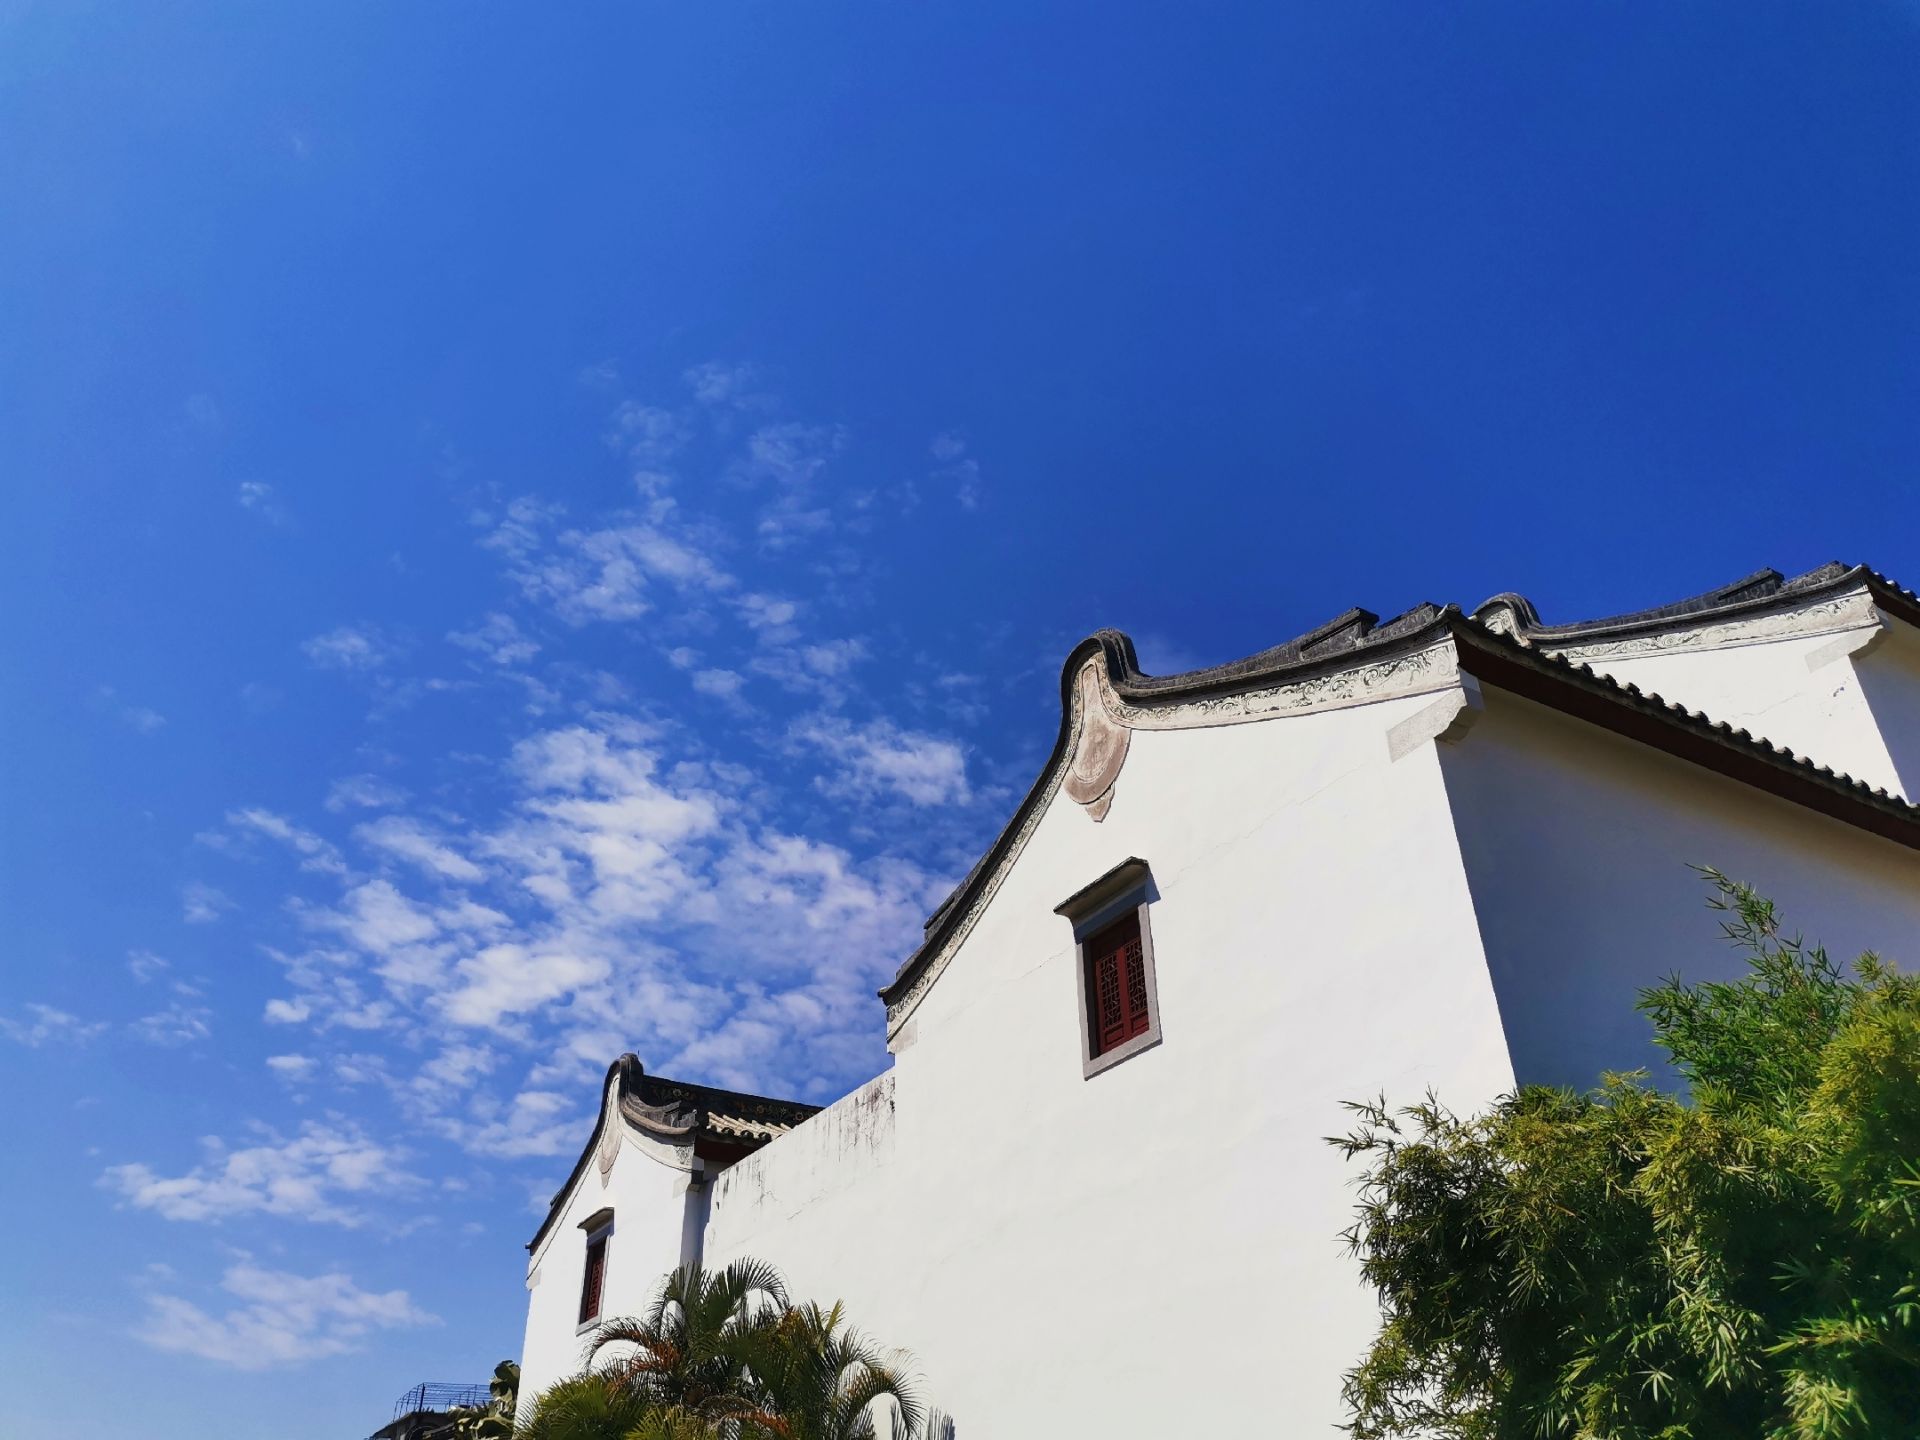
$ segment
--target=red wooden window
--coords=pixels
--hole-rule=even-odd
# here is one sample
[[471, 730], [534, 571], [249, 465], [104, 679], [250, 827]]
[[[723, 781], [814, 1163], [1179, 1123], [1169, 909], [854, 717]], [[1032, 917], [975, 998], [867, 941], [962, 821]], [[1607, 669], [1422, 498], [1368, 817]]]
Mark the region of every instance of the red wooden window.
[[596, 1319], [600, 1313], [604, 1284], [608, 1232], [604, 1230], [589, 1239], [587, 1247], [579, 1319], [583, 1323]]
[[1085, 940], [1082, 947], [1087, 969], [1086, 993], [1089, 1009], [1089, 1037], [1092, 1056], [1100, 1055], [1149, 1030], [1151, 1023], [1147, 994], [1144, 952], [1138, 912], [1134, 910], [1119, 921]]

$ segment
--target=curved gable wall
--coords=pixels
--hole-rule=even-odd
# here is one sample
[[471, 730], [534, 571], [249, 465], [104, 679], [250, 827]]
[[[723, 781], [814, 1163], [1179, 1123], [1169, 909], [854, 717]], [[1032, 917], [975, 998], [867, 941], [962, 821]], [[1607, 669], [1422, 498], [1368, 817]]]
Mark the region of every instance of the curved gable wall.
[[[842, 1301], [864, 1331], [916, 1352], [927, 1395], [980, 1435], [1229, 1433], [1251, 1419], [1242, 1387], [1193, 1386], [1193, 1363], [1217, 1373], [1260, 1373], [1285, 1401], [1287, 1433], [1334, 1433], [1341, 1370], [1359, 1355], [1375, 1311], [1337, 1243], [1352, 1203], [1348, 1170], [1322, 1137], [1345, 1126], [1340, 1102], [1390, 1089], [1411, 1098], [1433, 1085], [1471, 1106], [1512, 1081], [1432, 743], [1393, 758], [1388, 731], [1434, 702], [1431, 695], [1207, 730], [1135, 731], [1103, 822], [1057, 792], [985, 911], [898, 1037], [893, 1071], [736, 1166], [717, 1181], [706, 1249], [710, 1265], [748, 1253], [779, 1265], [797, 1295]], [[1084, 1079], [1071, 927], [1054, 907], [1130, 854], [1149, 861], [1163, 1043]], [[1212, 1315], [1187, 1361], [1169, 1364], [1168, 1315]], [[1071, 1385], [1060, 1383], [1059, 1345], [1073, 1335]]]

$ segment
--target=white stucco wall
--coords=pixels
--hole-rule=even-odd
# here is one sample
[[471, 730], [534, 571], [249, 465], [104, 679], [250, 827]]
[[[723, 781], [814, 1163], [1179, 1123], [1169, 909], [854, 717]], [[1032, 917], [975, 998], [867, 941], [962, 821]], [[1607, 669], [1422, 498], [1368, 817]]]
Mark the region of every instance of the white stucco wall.
[[1522, 1081], [1590, 1086], [1603, 1068], [1664, 1067], [1633, 1004], [1638, 991], [1677, 971], [1689, 978], [1729, 978], [1741, 972], [1741, 960], [1719, 936], [1716, 915], [1704, 906], [1709, 889], [1688, 864], [1710, 865], [1754, 886], [1781, 906], [1787, 922], [1844, 959], [1870, 947], [1911, 964], [1920, 963], [1920, 854], [1502, 692], [1488, 690], [1485, 712], [1463, 744], [1443, 747], [1441, 759], [1516, 1071]]
[[[1430, 698], [1240, 726], [1136, 734], [1104, 824], [1059, 795], [984, 917], [920, 1008], [892, 1075], [739, 1164], [716, 1184], [706, 1243], [710, 1265], [750, 1253], [780, 1265], [798, 1294], [845, 1301], [860, 1326], [916, 1353], [928, 1395], [955, 1414], [962, 1437], [1100, 1435], [1108, 1440], [1246, 1432], [1333, 1435], [1340, 1377], [1370, 1337], [1375, 1314], [1336, 1238], [1352, 1208], [1348, 1169], [1322, 1137], [1346, 1128], [1340, 1101], [1386, 1090], [1413, 1099], [1431, 1084], [1471, 1105], [1512, 1082], [1432, 743], [1390, 762], [1385, 731]], [[1130, 854], [1148, 859], [1159, 894], [1151, 913], [1164, 1043], [1084, 1080], [1071, 928], [1052, 908]], [[1258, 1383], [1195, 1383], [1194, 1376], [1259, 1377]]]
[[[1491, 689], [1464, 739], [1389, 747], [1389, 731], [1420, 733], [1434, 695], [1211, 729], [1136, 730], [1104, 823], [1058, 793], [960, 951], [897, 1036], [895, 1068], [722, 1174], [704, 1197], [706, 1263], [752, 1255], [780, 1266], [797, 1297], [844, 1301], [854, 1322], [882, 1341], [911, 1349], [928, 1397], [955, 1414], [963, 1440], [1087, 1434], [1107, 1440], [1246, 1432], [1333, 1436], [1340, 1378], [1373, 1333], [1375, 1309], [1336, 1237], [1351, 1219], [1351, 1172], [1322, 1138], [1347, 1128], [1341, 1101], [1381, 1094], [1405, 1103], [1431, 1090], [1469, 1111], [1522, 1078], [1579, 1083], [1648, 1055], [1633, 995], [1668, 972], [1734, 974], [1688, 860], [1715, 864], [1764, 888], [1841, 954], [1870, 944], [1911, 959], [1920, 903], [1912, 852]], [[606, 1313], [639, 1310], [681, 1253], [685, 1179], [629, 1138], [606, 1186], [590, 1162], [536, 1265], [525, 1362], [529, 1392], [576, 1367], [582, 1220], [608, 1203], [617, 1210]], [[1053, 907], [1131, 855], [1149, 862], [1162, 1044], [1084, 1079], [1073, 932]], [[1770, 647], [1713, 673], [1723, 709], [1735, 700], [1860, 743], [1861, 697], [1808, 691], [1805, 648]], [[1920, 700], [1920, 684], [1890, 670], [1888, 703]], [[1194, 1383], [1195, 1374], [1260, 1383]]]
[[1565, 652], [1568, 658], [1722, 721], [1894, 794], [1907, 793], [1856, 667], [1858, 649], [1887, 640], [1877, 626], [1850, 631], [1707, 649], [1684, 649], [1665, 654], [1624, 659], [1574, 648]]
[[1852, 667], [1874, 716], [1894, 769], [1902, 783], [1896, 792], [1910, 798], [1920, 794], [1920, 632], [1903, 622], [1891, 622], [1882, 641], [1852, 659]]
[[585, 1338], [578, 1325], [587, 1238], [580, 1224], [606, 1207], [614, 1210], [614, 1229], [608, 1245], [601, 1313], [603, 1317], [641, 1312], [650, 1301], [662, 1279], [680, 1262], [687, 1192], [686, 1173], [667, 1162], [672, 1153], [628, 1135], [611, 1170], [603, 1177], [596, 1157], [590, 1157], [563, 1210], [529, 1258], [529, 1313], [522, 1359], [522, 1394], [533, 1396], [582, 1367]]

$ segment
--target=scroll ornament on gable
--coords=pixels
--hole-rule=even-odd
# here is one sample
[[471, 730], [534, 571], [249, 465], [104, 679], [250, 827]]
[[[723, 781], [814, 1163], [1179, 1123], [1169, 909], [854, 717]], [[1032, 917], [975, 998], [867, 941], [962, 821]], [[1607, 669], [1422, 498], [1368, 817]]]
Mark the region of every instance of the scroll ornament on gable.
[[598, 1170], [603, 1179], [608, 1177], [619, 1154], [622, 1137], [622, 1123], [619, 1111], [619, 1097], [620, 1079], [617, 1074], [609, 1082], [603, 1102], [605, 1110], [597, 1156]]
[[1125, 761], [1132, 732], [1113, 718], [1103, 702], [1097, 666], [1102, 662], [1096, 654], [1082, 666], [1075, 680], [1075, 706], [1078, 716], [1078, 732], [1062, 786], [1070, 798], [1081, 805], [1096, 823], [1104, 819], [1112, 803], [1114, 784]]

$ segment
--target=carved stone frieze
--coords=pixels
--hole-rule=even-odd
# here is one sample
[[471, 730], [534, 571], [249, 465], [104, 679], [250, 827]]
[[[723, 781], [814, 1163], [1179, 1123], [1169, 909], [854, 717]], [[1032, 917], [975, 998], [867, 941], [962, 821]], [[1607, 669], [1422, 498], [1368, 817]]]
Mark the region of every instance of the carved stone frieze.
[[1560, 642], [1546, 634], [1534, 634], [1531, 642], [1543, 650], [1579, 663], [1640, 658], [1676, 653], [1730, 648], [1784, 639], [1824, 635], [1857, 628], [1877, 628], [1885, 624], [1867, 588], [1863, 587], [1807, 605], [1756, 615], [1736, 616], [1697, 624], [1676, 623], [1668, 628], [1620, 637], [1582, 642], [1574, 637]]
[[1253, 722], [1277, 717], [1352, 707], [1447, 688], [1457, 683], [1457, 664], [1451, 640], [1444, 640], [1425, 649], [1252, 690], [1160, 703], [1127, 701], [1116, 692], [1102, 670], [1097, 688], [1102, 706], [1111, 718], [1131, 730], [1173, 730]]

